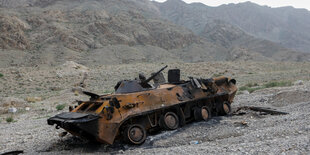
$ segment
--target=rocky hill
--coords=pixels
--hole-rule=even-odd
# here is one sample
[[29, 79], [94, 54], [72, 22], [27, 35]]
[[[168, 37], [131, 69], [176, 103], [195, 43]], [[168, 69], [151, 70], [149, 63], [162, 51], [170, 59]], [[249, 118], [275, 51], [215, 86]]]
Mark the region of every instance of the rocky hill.
[[[182, 5], [182, 7], [193, 6], [179, 1], [171, 0], [165, 3], [157, 3], [146, 0], [124, 0], [120, 1], [100, 0], [77, 1], [73, 0], [0, 0], [0, 57], [0, 66], [56, 65], [61, 64], [68, 60], [76, 61], [82, 64], [96, 65], [105, 64], [117, 64], [137, 62], [199, 62], [215, 60], [248, 60], [267, 61], [271, 60], [290, 61], [308, 61], [310, 57], [308, 54], [299, 53], [272, 42], [262, 39], [258, 39], [249, 35], [239, 28], [221, 20], [211, 20], [214, 22], [206, 22], [201, 17], [201, 22], [205, 22], [201, 28], [197, 30], [188, 25], [198, 24], [198, 18], [194, 18], [195, 14], [182, 13], [175, 8], [169, 7]], [[187, 21], [183, 24], [171, 19], [167, 8], [181, 21]], [[189, 15], [187, 17], [181, 15]]]
[[296, 9], [292, 7], [271, 8], [266, 6], [262, 6], [249, 2], [234, 4], [222, 5], [218, 7], [210, 7], [200, 3], [187, 4], [181, 0], [169, 0], [164, 3], [155, 3], [160, 9], [164, 17], [176, 23], [184, 26], [198, 33], [202, 31], [207, 23], [213, 22], [213, 20], [220, 20], [239, 28], [243, 31], [258, 38], [266, 39], [278, 43], [282, 46], [292, 49], [310, 53], [310, 41], [310, 12], [305, 9]]
[[[22, 2], [14, 0], [10, 1], [0, 0], [1, 12], [0, 10], [1, 37], [0, 44], [2, 49], [1, 54], [4, 55], [1, 59], [2, 65], [28, 65], [43, 64], [52, 65], [62, 63], [66, 60], [74, 60], [86, 64], [113, 64], [136, 62], [150, 62], [155, 61], [159, 62], [170, 61], [188, 61], [186, 62], [211, 60], [215, 58], [208, 55], [227, 51], [223, 48], [203, 40], [188, 29], [160, 19], [158, 9], [149, 0], [126, 0], [117, 2], [113, 1], [98, 1], [94, 0], [84, 1], [65, 0], [59, 1], [35, 0], [26, 0]], [[12, 57], [16, 59], [7, 60]]]

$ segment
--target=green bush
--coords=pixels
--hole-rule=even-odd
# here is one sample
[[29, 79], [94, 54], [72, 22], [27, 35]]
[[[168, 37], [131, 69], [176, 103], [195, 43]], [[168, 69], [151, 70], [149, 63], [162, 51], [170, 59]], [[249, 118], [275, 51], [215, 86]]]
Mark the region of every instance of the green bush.
[[239, 91], [243, 91], [248, 89], [248, 87], [247, 86], [243, 86], [239, 88]]
[[59, 111], [64, 109], [66, 105], [67, 104], [58, 104], [56, 107], [57, 110]]
[[273, 81], [275, 82], [271, 82], [264, 84], [265, 89], [266, 88], [276, 87], [280, 87], [291, 86], [292, 84], [292, 82], [288, 81], [283, 81], [277, 82]]
[[239, 90], [239, 91], [243, 91], [246, 90], [250, 93], [251, 93], [257, 90], [266, 88], [279, 87], [291, 86], [292, 84], [292, 82], [288, 81], [280, 81], [278, 82], [275, 81], [267, 83], [262, 86], [260, 86], [256, 83], [252, 84], [254, 83], [249, 83], [244, 86], [240, 87]]
[[9, 123], [14, 121], [14, 118], [11, 116], [6, 118], [6, 122], [8, 122]]
[[0, 73], [0, 78], [3, 77], [3, 74]]

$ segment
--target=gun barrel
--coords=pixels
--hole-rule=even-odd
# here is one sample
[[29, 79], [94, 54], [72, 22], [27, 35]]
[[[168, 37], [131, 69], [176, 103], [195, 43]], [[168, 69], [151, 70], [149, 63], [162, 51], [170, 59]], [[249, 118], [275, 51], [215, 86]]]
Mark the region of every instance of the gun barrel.
[[150, 77], [144, 81], [142, 82], [144, 83], [148, 83], [150, 81], [161, 72], [169, 66], [167, 65], [162, 68], [157, 72]]

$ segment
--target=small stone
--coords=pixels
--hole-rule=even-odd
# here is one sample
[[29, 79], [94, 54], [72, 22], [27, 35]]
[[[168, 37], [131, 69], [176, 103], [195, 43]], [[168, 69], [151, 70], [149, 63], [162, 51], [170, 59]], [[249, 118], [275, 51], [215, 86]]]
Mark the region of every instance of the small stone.
[[297, 85], [303, 85], [305, 83], [301, 80], [298, 80], [294, 82], [295, 87]]
[[13, 107], [12, 107], [8, 109], [8, 112], [11, 113], [16, 113], [17, 112], [17, 108]]
[[24, 134], [20, 132], [16, 132], [15, 134], [20, 136]]
[[250, 94], [249, 91], [245, 90], [240, 93], [244, 94]]
[[28, 107], [26, 107], [25, 110], [28, 111], [31, 109]]
[[62, 89], [59, 87], [50, 87], [49, 89], [53, 91], [60, 91]]

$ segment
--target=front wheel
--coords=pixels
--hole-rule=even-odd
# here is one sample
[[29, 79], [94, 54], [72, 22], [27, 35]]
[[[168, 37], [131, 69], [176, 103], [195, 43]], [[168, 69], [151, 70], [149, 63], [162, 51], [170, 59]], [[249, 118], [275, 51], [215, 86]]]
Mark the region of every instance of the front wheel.
[[146, 132], [145, 128], [142, 125], [138, 124], [133, 124], [126, 127], [124, 134], [124, 138], [127, 143], [138, 145], [143, 144], [146, 139]]

